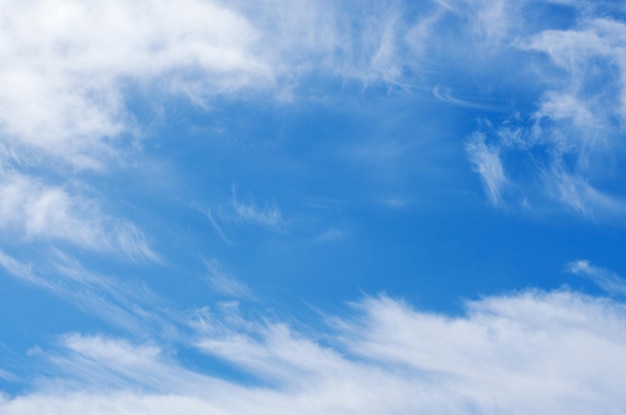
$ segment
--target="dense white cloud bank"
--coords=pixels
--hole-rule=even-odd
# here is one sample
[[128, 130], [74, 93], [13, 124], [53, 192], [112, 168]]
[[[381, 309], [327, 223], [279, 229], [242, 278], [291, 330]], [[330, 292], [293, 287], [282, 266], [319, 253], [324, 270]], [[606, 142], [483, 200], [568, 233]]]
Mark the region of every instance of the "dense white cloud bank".
[[163, 414], [186, 413], [263, 414], [322, 413], [345, 414], [390, 414], [413, 413], [455, 414], [493, 413], [508, 414], [621, 414], [626, 403], [622, 388], [626, 383], [626, 310], [623, 304], [564, 291], [551, 292], [530, 292], [486, 298], [468, 303], [465, 316], [452, 317], [415, 310], [406, 304], [386, 297], [370, 298], [354, 305], [359, 312], [353, 318], [331, 319], [332, 332], [317, 339], [299, 332], [280, 322], [257, 323], [245, 320], [232, 307], [227, 316], [217, 317], [202, 313], [188, 323], [195, 328], [192, 344], [201, 351], [224, 360], [251, 374], [260, 382], [239, 382], [185, 368], [176, 362], [176, 357], [154, 344], [141, 345], [99, 336], [68, 335], [61, 339], [62, 349], [46, 356], [62, 378], [41, 380], [36, 390], [24, 395], [0, 399], [0, 412], [7, 415], [41, 414]]

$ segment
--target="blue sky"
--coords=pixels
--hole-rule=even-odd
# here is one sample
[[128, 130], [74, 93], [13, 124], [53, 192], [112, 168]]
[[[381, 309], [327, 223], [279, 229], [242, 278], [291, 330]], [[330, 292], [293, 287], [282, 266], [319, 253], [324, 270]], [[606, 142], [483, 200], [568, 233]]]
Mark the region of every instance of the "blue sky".
[[626, 7], [612, 1], [536, 0], [308, 1], [117, 0], [106, 2], [67, 0], [0, 3], [0, 289], [0, 414], [293, 414], [393, 414], [397, 413], [468, 414], [621, 414], [626, 406], [626, 282], [625, 237]]

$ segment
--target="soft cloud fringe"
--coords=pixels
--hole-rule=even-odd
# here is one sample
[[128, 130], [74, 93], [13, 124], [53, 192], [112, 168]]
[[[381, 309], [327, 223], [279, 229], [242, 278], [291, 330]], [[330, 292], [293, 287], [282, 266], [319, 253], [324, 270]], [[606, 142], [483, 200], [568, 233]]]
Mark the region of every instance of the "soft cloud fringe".
[[260, 206], [254, 202], [250, 196], [247, 201], [242, 201], [237, 195], [236, 188], [233, 186], [231, 195], [228, 201], [218, 204], [211, 208], [200, 208], [206, 216], [222, 240], [228, 244], [232, 243], [228, 235], [227, 229], [234, 231], [233, 226], [252, 225], [276, 232], [284, 232], [288, 229], [290, 221], [284, 217], [280, 209], [274, 205]]
[[[5, 0], [0, 3], [4, 12], [0, 18], [0, 143], [0, 173], [13, 178], [3, 177], [0, 191], [6, 193], [0, 205], [0, 225], [20, 229], [24, 238], [65, 240], [96, 251], [122, 250], [130, 256], [156, 258], [139, 230], [127, 221], [106, 216], [89, 197], [68, 192], [66, 184], [46, 187], [38, 177], [43, 167], [59, 172], [69, 182], [82, 180], [75, 173], [84, 170], [106, 172], [133, 155], [144, 132], [129, 103], [137, 97], [148, 97], [155, 102], [181, 95], [203, 108], [215, 97], [233, 97], [261, 92], [280, 99], [292, 97], [292, 91], [311, 74], [352, 81], [367, 85], [379, 82], [394, 84], [400, 83], [404, 56], [398, 46], [409, 27], [402, 22], [402, 8], [398, 2], [368, 2], [357, 16], [346, 12], [334, 2], [267, 0], [255, 3], [188, 0], [115, 0], [103, 3], [90, 1], [64, 0], [24, 2]], [[264, 209], [234, 200], [228, 220], [257, 224], [274, 229], [282, 229], [285, 222], [276, 208]], [[93, 209], [94, 217], [85, 214]]]
[[0, 269], [4, 268], [9, 275], [18, 280], [32, 285], [63, 299], [84, 312], [98, 317], [112, 326], [139, 335], [155, 332], [170, 333], [174, 331], [174, 323], [170, 321], [171, 316], [165, 317], [164, 309], [157, 296], [146, 287], [136, 281], [123, 281], [115, 277], [99, 274], [84, 268], [80, 262], [61, 251], [57, 250], [48, 255], [48, 260], [38, 263], [17, 259], [0, 249]]
[[485, 135], [481, 133], [476, 133], [466, 144], [466, 150], [475, 169], [481, 176], [486, 186], [490, 201], [495, 205], [501, 204], [501, 191], [507, 180], [505, 176], [503, 167], [499, 155], [499, 148], [487, 145], [485, 141]]
[[116, 0], [103, 3], [67, 0], [23, 2], [6, 0], [3, 4], [0, 44], [0, 59], [5, 63], [0, 70], [0, 130], [3, 140], [24, 158], [34, 151], [63, 161], [81, 169], [104, 169], [109, 160], [125, 147], [120, 140], [121, 135], [137, 135], [137, 128], [126, 102], [129, 90], [136, 86], [136, 93], [183, 94], [201, 106], [210, 98], [243, 90], [281, 89], [296, 82], [307, 73], [320, 72], [368, 83], [377, 81], [392, 82], [400, 76], [399, 30], [406, 30], [400, 21], [401, 9], [392, 2], [369, 2], [357, 17], [346, 14], [332, 2], [297, 1], [291, 2], [268, 0], [253, 4], [236, 2], [226, 5], [218, 1]]
[[592, 186], [587, 179], [577, 174], [568, 174], [561, 168], [555, 167], [551, 173], [545, 176], [545, 183], [549, 191], [564, 203], [585, 216], [592, 218], [598, 213], [603, 216], [611, 216], [615, 218], [623, 218], [626, 211], [626, 201], [613, 196], [606, 194]]
[[252, 290], [245, 284], [239, 281], [227, 271], [223, 265], [217, 259], [213, 259], [205, 262], [208, 274], [208, 281], [215, 290], [220, 293], [235, 298], [245, 298], [249, 299], [254, 298]]
[[[600, 173], [595, 166], [610, 157], [621, 128], [610, 117], [626, 118], [624, 24], [605, 18], [593, 18], [594, 6], [587, 2], [548, 2], [572, 7], [578, 15], [576, 25], [566, 30], [539, 30], [515, 17], [542, 5], [535, 1], [512, 1], [456, 0], [423, 2], [418, 11], [403, 1], [365, 2], [357, 13], [348, 13], [337, 2], [264, 0], [253, 4], [245, 2], [146, 0], [135, 2], [116, 0], [103, 3], [68, 0], [21, 2], [4, 0], [0, 44], [0, 140], [0, 154], [21, 166], [59, 161], [76, 169], [105, 170], [124, 157], [143, 133], [128, 103], [133, 94], [161, 98], [179, 94], [204, 107], [216, 96], [249, 96], [251, 91], [292, 99], [311, 78], [339, 79], [368, 86], [376, 83], [409, 89], [428, 85], [430, 76], [438, 80], [441, 63], [460, 58], [474, 70], [493, 63], [512, 50], [531, 57], [541, 54], [550, 60], [531, 63], [546, 83], [535, 112], [522, 115], [535, 124], [524, 149], [530, 154], [541, 151], [554, 160], [529, 173], [536, 176], [554, 171], [565, 156], [576, 161], [565, 172], [588, 183], [592, 192], [578, 192], [568, 200], [579, 199], [582, 207], [573, 206], [580, 212], [601, 211], [586, 194], [606, 194], [595, 183]], [[449, 103], [489, 111], [492, 107], [455, 98], [437, 85], [435, 94]], [[240, 205], [240, 216], [268, 223], [278, 219]], [[494, 204], [505, 205], [496, 180], [487, 181], [488, 197]], [[561, 200], [559, 186], [544, 186], [549, 200]], [[455, 27], [451, 35], [441, 37], [436, 28]], [[490, 155], [512, 150], [503, 142], [498, 151], [493, 144]], [[597, 83], [597, 72], [608, 74], [610, 82]], [[516, 183], [523, 193], [532, 184]], [[463, 39], [461, 49], [454, 45], [457, 39]], [[504, 178], [509, 167], [501, 162]], [[622, 203], [617, 210], [626, 212]]]
[[626, 281], [617, 274], [606, 269], [593, 265], [587, 260], [577, 260], [568, 263], [566, 268], [568, 272], [590, 279], [602, 289], [611, 295], [624, 296], [626, 295]]
[[451, 317], [416, 310], [401, 302], [386, 297], [368, 298], [354, 306], [360, 311], [355, 317], [331, 320], [335, 333], [323, 336], [324, 342], [295, 331], [283, 323], [258, 323], [232, 318], [229, 324], [214, 321], [209, 325], [198, 325], [196, 348], [225, 360], [256, 377], [261, 384], [244, 384], [184, 368], [168, 353], [154, 344], [134, 345], [122, 340], [75, 334], [62, 338], [63, 351], [48, 355], [60, 378], [39, 384], [39, 391], [0, 400], [0, 412], [9, 415], [37, 413], [92, 414], [118, 413], [151, 414], [195, 413], [262, 414], [325, 413], [344, 414], [451, 413], [552, 414], [556, 413], [583, 414], [593, 413], [620, 414], [626, 404], [622, 389], [626, 378], [626, 313], [623, 304], [564, 291], [550, 293], [532, 292], [486, 298], [468, 303], [465, 316]]
[[[548, 57], [548, 62], [534, 61], [534, 69], [545, 85], [535, 113], [517, 115], [492, 132], [492, 150], [504, 155], [515, 152], [524, 154], [536, 168], [524, 172], [526, 176], [513, 181], [520, 199], [534, 198], [535, 205], [543, 204], [535, 191], [537, 180], [543, 181], [543, 196], [549, 201], [559, 201], [587, 217], [623, 217], [626, 212], [626, 203], [599, 186], [623, 172], [604, 168], [608, 165], [615, 165], [621, 157], [622, 125], [626, 117], [626, 56], [624, 49], [626, 38], [626, 25], [615, 20], [594, 18], [592, 5], [580, 6], [577, 26], [564, 30], [550, 30], [520, 35], [510, 44], [533, 57]], [[510, 141], [505, 137], [512, 124], [519, 127], [518, 140]], [[493, 190], [489, 186], [488, 197], [493, 201]], [[502, 165], [505, 172], [516, 167]], [[475, 159], [474, 152], [470, 152], [470, 157]], [[469, 146], [476, 140], [472, 136]], [[512, 200], [504, 199], [502, 205]]]
[[25, 242], [34, 239], [69, 242], [84, 249], [103, 252], [111, 252], [132, 259], [141, 259], [158, 260], [157, 255], [149, 246], [143, 233], [131, 222], [109, 216], [102, 212], [97, 201], [83, 196], [71, 193], [63, 187], [48, 185], [38, 179], [14, 172], [0, 172], [0, 229], [7, 235], [16, 235]]
[[59, 0], [51, 2], [39, 1], [28, 3], [5, 1], [0, 50], [0, 57], [5, 64], [0, 71], [0, 122], [5, 140], [54, 156], [81, 168], [93, 168], [101, 165], [116, 147], [107, 144], [107, 140], [133, 131], [125, 107], [123, 93], [128, 81], [151, 82], [164, 75], [170, 80], [165, 89], [193, 90], [195, 84], [218, 93], [271, 75], [266, 65], [253, 56], [249, 49], [254, 45], [255, 32], [241, 16], [215, 3], [192, 0], [181, 2], [148, 0], [137, 2], [118, 0], [104, 3]]

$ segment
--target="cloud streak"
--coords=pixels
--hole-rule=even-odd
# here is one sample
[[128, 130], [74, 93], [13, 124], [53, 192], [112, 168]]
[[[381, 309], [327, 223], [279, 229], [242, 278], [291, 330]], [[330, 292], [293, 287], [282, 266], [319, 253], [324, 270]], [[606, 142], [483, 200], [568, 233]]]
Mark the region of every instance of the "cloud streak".
[[496, 146], [491, 146], [486, 143], [485, 134], [477, 133], [471, 139], [466, 142], [466, 150], [475, 169], [479, 173], [485, 184], [491, 203], [495, 205], [500, 205], [502, 201], [501, 192], [507, 181], [499, 154], [499, 148]]
[[220, 293], [231, 297], [238, 298], [253, 299], [254, 297], [252, 290], [245, 284], [239, 281], [227, 271], [223, 265], [217, 259], [213, 259], [205, 262], [207, 268], [208, 274], [207, 278], [213, 289]]
[[284, 323], [247, 321], [235, 316], [198, 328], [196, 347], [253, 374], [262, 383], [248, 385], [222, 379], [216, 374], [196, 372], [185, 368], [161, 348], [155, 344], [137, 345], [123, 340], [75, 334], [62, 337], [60, 351], [48, 357], [59, 375], [53, 382], [40, 384], [40, 391], [0, 400], [0, 409], [6, 415], [20, 415], [53, 408], [64, 413], [122, 413], [132, 409], [133, 413], [227, 413], [231, 414], [288, 413], [386, 414], [407, 412], [537, 414], [563, 413], [584, 414], [592, 412], [618, 414], [626, 403], [621, 388], [625, 381], [626, 341], [624, 324], [626, 312], [623, 304], [564, 291], [551, 292], [528, 292], [507, 296], [489, 297], [468, 303], [465, 316], [452, 317], [420, 311], [388, 297], [368, 298], [354, 305], [359, 312], [352, 318], [330, 319], [334, 334], [318, 338], [295, 331]]
[[9, 275], [18, 280], [35, 286], [63, 299], [84, 312], [98, 317], [112, 326], [124, 329], [136, 335], [149, 333], [156, 330], [165, 333], [173, 333], [175, 324], [170, 317], [166, 318], [160, 299], [144, 285], [134, 281], [124, 281], [115, 277], [98, 274], [85, 268], [79, 261], [57, 249], [39, 263], [21, 261], [1, 250], [0, 251], [0, 265]]
[[587, 278], [604, 290], [609, 294], [617, 296], [626, 296], [626, 281], [617, 274], [608, 270], [596, 266], [592, 264], [587, 260], [576, 260], [567, 264], [566, 270], [575, 275]]
[[0, 172], [0, 228], [8, 235], [15, 235], [24, 242], [35, 240], [62, 241], [71, 243], [80, 248], [100, 252], [109, 252], [134, 260], [145, 260], [158, 261], [158, 256], [149, 245], [143, 233], [131, 222], [106, 215], [101, 210], [97, 200], [88, 198], [78, 194], [73, 194], [64, 187], [49, 185], [33, 177], [15, 172]]
[[228, 201], [216, 204], [214, 207], [201, 209], [222, 240], [228, 244], [232, 243], [229, 234], [234, 232], [236, 227], [248, 226], [259, 227], [274, 232], [283, 233], [288, 229], [290, 222], [276, 205], [272, 204], [267, 204], [264, 206], [259, 206], [251, 197], [244, 201], [238, 197], [235, 186], [233, 187], [231, 196]]
[[[546, 29], [535, 32], [522, 26], [520, 35], [505, 48], [526, 55], [533, 63], [531, 71], [540, 78], [540, 93], [531, 109], [517, 114], [496, 127], [478, 130], [490, 136], [492, 152], [501, 154], [502, 168], [515, 190], [500, 205], [509, 205], [517, 199], [525, 199], [541, 211], [543, 204], [556, 202], [590, 218], [622, 218], [626, 212], [626, 203], [607, 185], [624, 173], [618, 166], [624, 154], [621, 144], [624, 113], [626, 68], [624, 56], [624, 43], [626, 27], [622, 22], [605, 18], [594, 18], [592, 5], [580, 6], [572, 4], [575, 20], [567, 29]], [[510, 140], [506, 132], [517, 129], [517, 140]], [[494, 200], [493, 186], [487, 186], [490, 200]], [[474, 135], [468, 139], [468, 146], [476, 147]], [[525, 164], [513, 164], [509, 160], [526, 159]], [[470, 153], [470, 159], [476, 165], [476, 151]]]
[[[224, 306], [222, 315], [212, 315], [207, 308], [187, 312], [167, 311], [147, 287], [90, 270], [59, 246], [159, 263], [160, 258], [141, 229], [131, 221], [109, 214], [84, 180], [92, 174], [105, 175], [133, 159], [147, 133], [132, 100], [147, 98], [156, 105], [179, 96], [207, 111], [217, 99], [248, 99], [252, 96], [288, 102], [310, 94], [317, 100], [338, 83], [368, 88], [380, 86], [412, 95], [422, 88], [428, 98], [479, 112], [493, 112], [494, 108], [458, 98], [440, 87], [459, 75], [469, 80], [486, 67], [503, 68], [499, 59], [510, 53], [528, 64], [511, 70], [526, 82], [532, 69], [540, 75], [527, 104], [507, 120], [485, 122], [465, 140], [466, 154], [493, 206], [507, 207], [514, 198], [539, 205], [556, 201], [587, 217], [626, 215], [626, 203], [602, 186], [623, 174], [622, 124], [626, 119], [626, 25], [606, 18], [594, 20], [578, 7], [575, 22], [566, 29], [538, 28], [524, 20], [517, 28], [513, 13], [537, 2], [458, 0], [423, 2], [415, 10], [402, 1], [366, 2], [354, 14], [333, 1], [244, 1], [156, 0], [94, 2], [67, 0], [21, 2], [6, 0], [0, 22], [0, 226], [7, 248], [0, 251], [0, 266], [14, 278], [51, 292], [127, 333], [127, 339], [85, 332], [63, 335], [56, 349], [32, 353], [47, 374], [18, 396], [0, 396], [0, 413], [10, 415], [38, 413], [263, 414], [392, 414], [396, 413], [621, 414], [626, 404], [622, 389], [626, 381], [626, 312], [621, 302], [564, 291], [550, 292], [532, 291], [468, 301], [464, 315], [452, 316], [427, 312], [382, 295], [355, 303], [353, 316], [330, 318], [325, 332], [293, 328], [292, 320], [244, 318], [233, 303]], [[229, 244], [238, 230], [255, 228], [285, 235], [294, 223], [277, 205], [240, 197], [234, 191], [204, 210], [220, 238]], [[215, 261], [205, 261], [206, 281], [220, 294], [239, 299], [255, 299], [252, 291]], [[620, 276], [581, 260], [568, 264], [568, 271], [591, 279], [613, 296], [625, 295], [626, 288]], [[382, 133], [372, 157], [390, 166], [409, 146]], [[191, 349], [212, 365], [190, 368], [181, 349]], [[345, 233], [329, 226], [316, 240], [322, 242], [341, 238]], [[488, 96], [501, 85], [479, 81], [476, 86]], [[241, 381], [219, 373], [224, 365], [242, 374]], [[43, 261], [31, 256], [36, 247], [42, 247]], [[388, 199], [388, 206], [400, 206], [403, 199]], [[0, 378], [12, 379], [12, 374], [0, 369]], [[610, 172], [597, 168], [609, 164], [616, 167]], [[55, 182], [41, 178], [54, 171]], [[16, 254], [26, 244], [33, 248]]]

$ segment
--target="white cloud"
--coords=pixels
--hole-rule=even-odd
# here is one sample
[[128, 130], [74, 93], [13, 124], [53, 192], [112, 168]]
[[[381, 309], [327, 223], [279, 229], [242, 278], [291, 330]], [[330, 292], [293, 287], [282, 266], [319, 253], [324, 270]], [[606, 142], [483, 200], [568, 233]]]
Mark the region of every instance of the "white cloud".
[[74, 194], [59, 186], [50, 186], [35, 178], [14, 172], [0, 172], [0, 227], [7, 235], [16, 236], [24, 241], [36, 240], [65, 241], [85, 249], [103, 252], [112, 252], [131, 259], [141, 259], [158, 260], [157, 256], [149, 246], [143, 233], [131, 222], [109, 216], [102, 212], [97, 200]]
[[231, 204], [232, 210], [232, 218], [235, 222], [250, 223], [255, 223], [270, 228], [278, 229], [284, 226], [285, 221], [282, 216], [281, 212], [277, 207], [273, 206], [265, 208], [261, 208], [253, 203], [247, 203], [239, 201], [236, 197], [234, 197]]
[[39, 278], [34, 271], [32, 264], [26, 264], [19, 261], [11, 256], [0, 250], [0, 265], [10, 274], [25, 281], [38, 285], [49, 286], [44, 280]]
[[56, 250], [47, 256], [46, 260], [39, 263], [20, 260], [0, 250], [0, 268], [4, 268], [12, 277], [35, 286], [61, 298], [86, 313], [96, 316], [115, 327], [121, 328], [136, 335], [156, 331], [169, 335], [175, 333], [174, 324], [169, 319], [164, 317], [165, 312], [158, 297], [146, 287], [136, 281], [123, 281], [115, 277], [98, 274], [85, 268], [75, 259], [60, 251]]
[[[604, 217], [621, 218], [626, 212], [626, 204], [608, 188], [624, 172], [616, 167], [623, 156], [621, 143], [626, 97], [626, 55], [624, 51], [626, 27], [623, 23], [607, 19], [594, 19], [589, 8], [581, 7], [575, 25], [565, 30], [546, 30], [535, 33], [522, 33], [511, 45], [533, 59], [532, 70], [541, 79], [539, 96], [533, 111], [510, 118], [489, 134], [491, 153], [476, 143], [475, 134], [468, 141], [471, 149], [470, 158], [477, 165], [475, 154], [491, 155], [491, 161], [496, 150], [503, 157], [499, 158], [503, 172], [515, 172], [507, 178], [520, 199], [532, 198], [535, 205], [556, 201], [590, 218]], [[509, 140], [507, 134], [512, 129], [516, 131], [515, 140]], [[525, 160], [513, 166], [510, 160]], [[494, 191], [489, 191], [489, 198], [494, 201]], [[501, 205], [508, 205], [508, 198], [503, 198]]]
[[0, 138], [24, 159], [40, 155], [62, 161], [80, 169], [105, 169], [109, 161], [122, 155], [131, 136], [139, 136], [142, 129], [127, 106], [129, 88], [141, 95], [160, 96], [181, 93], [202, 106], [212, 97], [242, 91], [274, 90], [279, 96], [309, 73], [318, 73], [367, 83], [380, 82], [400, 83], [401, 69], [408, 61], [398, 47], [403, 41], [403, 34], [409, 29], [402, 20], [402, 9], [394, 2], [367, 2], [360, 14], [347, 13], [332, 2], [299, 1], [295, 2], [268, 0], [254, 3], [189, 0], [116, 0], [105, 2], [66, 0], [20, 2], [3, 0], [0, 31]]
[[451, 92], [449, 88], [444, 88], [440, 85], [436, 85], [432, 91], [433, 96], [442, 101], [457, 106], [477, 109], [487, 111], [502, 111], [504, 108], [484, 103], [478, 102], [474, 102], [470, 100], [461, 99], [454, 96]]
[[579, 276], [588, 278], [609, 294], [622, 296], [626, 295], [626, 281], [617, 274], [608, 270], [596, 266], [592, 264], [587, 260], [576, 260], [567, 264], [567, 271]]
[[[343, 238], [346, 236], [345, 232], [341, 230], [334, 227], [325, 230], [317, 235], [313, 239], [314, 241], [320, 243], [324, 243], [338, 240]], [[392, 207], [397, 208], [396, 205]]]
[[258, 206], [250, 196], [247, 201], [242, 201], [237, 195], [236, 189], [233, 185], [232, 194], [228, 201], [216, 205], [212, 208], [201, 208], [213, 226], [220, 237], [227, 243], [231, 243], [230, 238], [227, 236], [226, 227], [249, 225], [255, 225], [276, 232], [285, 232], [289, 226], [290, 221], [284, 217], [280, 209], [274, 204], [266, 204], [266, 206]]
[[251, 53], [255, 43], [255, 31], [244, 18], [216, 3], [188, 0], [181, 2], [148, 0], [137, 2], [118, 0], [104, 3], [59, 0], [30, 2], [4, 1], [0, 57], [4, 63], [0, 72], [0, 125], [3, 137], [18, 148], [25, 147], [24, 152], [36, 150], [61, 159], [79, 168], [101, 167], [118, 149], [111, 141], [123, 133], [134, 133], [132, 118], [125, 108], [124, 90], [129, 81], [171, 92], [182, 92], [200, 97], [207, 93], [216, 94], [271, 78], [271, 69]]
[[496, 146], [490, 146], [486, 144], [485, 135], [481, 133], [475, 133], [472, 138], [466, 142], [466, 150], [472, 163], [473, 163], [476, 170], [481, 176], [486, 186], [490, 201], [495, 205], [501, 204], [501, 192], [503, 187], [507, 181], [499, 154], [499, 148]]
[[224, 266], [217, 259], [213, 259], [205, 262], [208, 273], [208, 280], [212, 287], [218, 292], [236, 298], [245, 298], [249, 299], [254, 298], [252, 291], [247, 285], [238, 280], [227, 272]]
[[581, 214], [594, 219], [596, 215], [604, 217], [623, 218], [626, 211], [626, 201], [605, 193], [592, 186], [585, 178], [580, 175], [569, 174], [562, 169], [555, 166], [552, 171], [547, 174], [545, 180], [548, 191], [561, 201]]
[[561, 291], [552, 293], [528, 292], [507, 296], [490, 297], [468, 303], [468, 312], [464, 316], [452, 317], [420, 311], [387, 297], [369, 298], [355, 305], [360, 313], [354, 317], [334, 320], [335, 332], [323, 335], [324, 342], [298, 332], [279, 322], [256, 323], [235, 318], [229, 323], [214, 321], [210, 329], [198, 331], [198, 346], [204, 351], [226, 360], [255, 376], [260, 384], [222, 379], [216, 374], [195, 372], [180, 366], [173, 356], [154, 344], [134, 345], [125, 341], [95, 336], [69, 335], [62, 339], [64, 350], [49, 355], [59, 377], [39, 384], [38, 390], [20, 396], [0, 399], [0, 412], [10, 415], [56, 411], [66, 414], [99, 413], [169, 414], [174, 413], [284, 414], [301, 413], [370, 414], [415, 413], [587, 414], [591, 413], [620, 414], [626, 403], [622, 386], [626, 380], [626, 310], [621, 303]]

